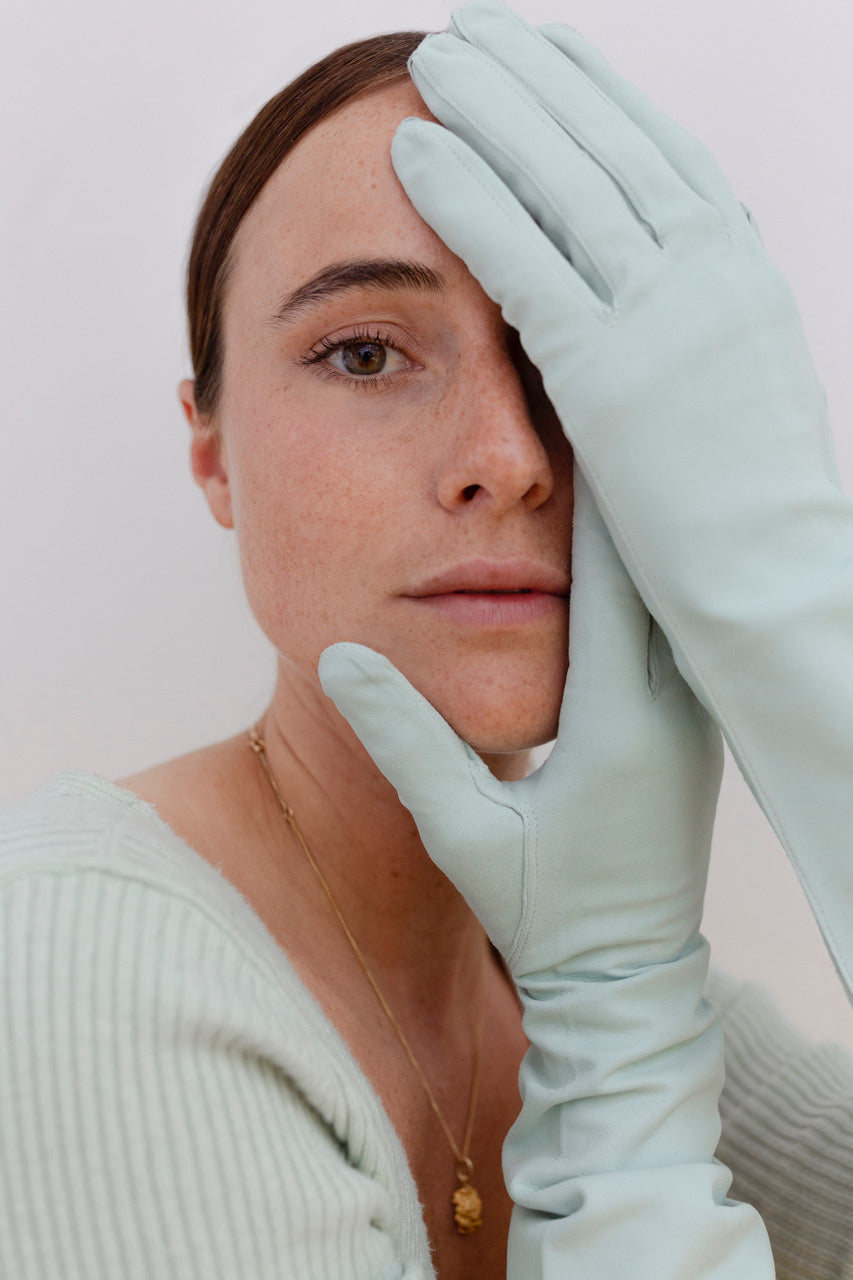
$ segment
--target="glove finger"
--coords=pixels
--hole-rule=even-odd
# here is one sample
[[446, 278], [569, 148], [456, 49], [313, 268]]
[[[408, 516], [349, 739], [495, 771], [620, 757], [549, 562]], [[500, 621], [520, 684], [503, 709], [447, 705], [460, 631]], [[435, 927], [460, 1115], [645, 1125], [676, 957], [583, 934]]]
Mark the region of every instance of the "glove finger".
[[[594, 291], [608, 303], [627, 288], [626, 269], [635, 282], [642, 263], [646, 274], [657, 267], [658, 249], [644, 223], [640, 222], [609, 175], [554, 119], [531, 92], [492, 58], [453, 36], [443, 34], [430, 38], [418, 51], [411, 64], [417, 87], [433, 114], [483, 158], [518, 199], [561, 252], [566, 255]], [[542, 39], [538, 42], [569, 76], [576, 75], [571, 64]]]
[[507, 952], [517, 928], [521, 907], [520, 881], [527, 814], [522, 805], [515, 803], [512, 786], [498, 783], [471, 747], [464, 743], [435, 709], [384, 656], [356, 643], [337, 643], [323, 651], [318, 668], [321, 684], [414, 817], [428, 854], [460, 890], [500, 950]]
[[393, 783], [404, 803], [412, 811], [420, 807], [421, 794], [441, 793], [451, 803], [470, 789], [475, 755], [428, 702], [385, 656], [357, 643], [337, 643], [322, 653], [317, 670], [323, 689], [350, 724], [383, 774]]
[[[594, 969], [601, 963], [632, 963], [642, 954], [651, 964], [677, 952], [698, 926], [721, 763], [720, 735], [677, 671], [663, 635], [651, 619], [617, 553], [586, 482], [576, 466], [569, 658], [569, 667], [556, 744], [546, 763], [529, 780], [536, 812], [571, 816], [572, 845], [567, 849], [567, 883], [584, 884], [584, 912], [572, 921], [572, 938], [579, 963]], [[584, 850], [595, 851], [595, 871], [585, 876], [571, 860]], [[514, 960], [516, 966], [530, 967], [528, 955]]]
[[619, 75], [599, 51], [589, 44], [580, 33], [567, 25], [554, 23], [539, 27], [542, 36], [571, 60], [581, 72], [642, 130], [660, 151], [674, 171], [698, 196], [716, 208], [730, 232], [741, 235], [744, 225], [743, 210], [730, 187], [728, 180], [707, 148], [696, 138], [653, 105], [643, 93]]
[[486, 162], [464, 142], [442, 126], [412, 118], [404, 120], [395, 133], [391, 151], [393, 166], [415, 208], [453, 252], [462, 259], [490, 297], [500, 305], [507, 323], [523, 334], [526, 353], [542, 370], [559, 365], [558, 355], [571, 335], [572, 323], [579, 327], [578, 340], [588, 334], [591, 317], [609, 323], [612, 313], [562, 255]]
[[[450, 29], [494, 60], [510, 76], [509, 84], [523, 85], [540, 105], [614, 181], [642, 224], [661, 243], [686, 234], [702, 235], [721, 230], [718, 212], [684, 183], [649, 136], [582, 72], [561, 50], [495, 0], [475, 0], [456, 12]], [[529, 139], [530, 162], [544, 169], [555, 162], [554, 147], [541, 128]], [[510, 121], [502, 108], [495, 110], [492, 128], [506, 130]], [[421, 53], [418, 49], [411, 63], [417, 68]], [[537, 161], [534, 151], [538, 140], [542, 155]], [[421, 49], [428, 58], [432, 39]]]
[[569, 660], [569, 669], [563, 701], [557, 743], [548, 763], [565, 770], [565, 762], [594, 749], [596, 742], [604, 756], [612, 752], [611, 736], [615, 726], [628, 748], [635, 732], [644, 732], [649, 706], [658, 691], [661, 675], [654, 655], [650, 656], [651, 619], [613, 543], [585, 477], [575, 465]]
[[[682, 764], [687, 771], [680, 788], [685, 795], [692, 789], [690, 760], [700, 757], [705, 761], [700, 790], [711, 789], [720, 758], [720, 737], [708, 715], [681, 676], [667, 640], [646, 607], [618, 553], [599, 510], [593, 493], [577, 464], [575, 470], [569, 665], [556, 744], [546, 767], [560, 771], [565, 779], [583, 759], [585, 773], [598, 772], [603, 785], [616, 777], [621, 786], [636, 768], [637, 755], [644, 756], [649, 776], [654, 776], [656, 755], [675, 780]], [[673, 742], [678, 742], [679, 765], [672, 764]]]

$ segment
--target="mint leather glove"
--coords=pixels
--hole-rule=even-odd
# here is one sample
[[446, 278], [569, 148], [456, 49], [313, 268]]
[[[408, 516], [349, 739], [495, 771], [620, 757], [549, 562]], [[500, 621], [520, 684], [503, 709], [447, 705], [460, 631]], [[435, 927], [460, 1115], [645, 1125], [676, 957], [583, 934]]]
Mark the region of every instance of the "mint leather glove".
[[676, 671], [666, 641], [651, 623], [579, 475], [576, 479], [569, 668], [556, 746], [543, 767], [522, 782], [501, 783], [385, 657], [355, 644], [336, 644], [322, 653], [320, 681], [415, 818], [426, 850], [464, 895], [504, 957], [520, 992], [529, 1047], [520, 1074], [523, 1108], [505, 1144], [504, 1171], [514, 1208], [507, 1274], [514, 1280], [567, 1277], [577, 1280], [767, 1280], [774, 1272], [763, 1225], [753, 1209], [725, 1201], [731, 1175], [712, 1160], [720, 1129], [717, 1107], [723, 1071], [721, 1030], [716, 1015], [702, 997], [708, 946], [698, 933], [721, 764], [719, 734]]
[[500, 305], [542, 377], [624, 563], [671, 644], [679, 668], [726, 735], [736, 760], [794, 862], [845, 985], [853, 991], [853, 506], [837, 486], [825, 405], [789, 288], [766, 254], [746, 214], [708, 153], [611, 70], [577, 33], [565, 27], [531, 28], [493, 0], [477, 0], [455, 12], [449, 32], [426, 39], [409, 64], [417, 87], [444, 128], [419, 120], [403, 122], [393, 142], [393, 165], [416, 208]]

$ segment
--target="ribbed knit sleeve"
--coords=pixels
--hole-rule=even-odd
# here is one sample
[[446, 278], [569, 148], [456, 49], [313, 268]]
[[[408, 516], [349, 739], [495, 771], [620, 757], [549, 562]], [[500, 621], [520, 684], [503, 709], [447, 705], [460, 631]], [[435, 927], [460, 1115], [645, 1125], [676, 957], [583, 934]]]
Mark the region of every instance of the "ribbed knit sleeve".
[[130, 805], [98, 810], [54, 798], [48, 819], [19, 814], [0, 828], [0, 1270], [3, 1280], [419, 1280], [433, 1275], [414, 1188], [400, 1147], [370, 1090], [353, 1079], [351, 1058], [319, 1010], [276, 970], [282, 957], [240, 897], [206, 864], [181, 869], [181, 842], [151, 841], [152, 822]]
[[814, 1045], [785, 1021], [763, 989], [734, 982], [717, 974], [708, 993], [723, 1015], [726, 1049], [726, 1086], [721, 1100], [722, 1138], [717, 1155], [735, 1173], [731, 1196], [755, 1205], [766, 1222], [779, 1280], [853, 1280], [853, 1061], [840, 1045]]
[[[435, 1280], [422, 1215], [406, 1155], [378, 1099], [351, 1054], [250, 906], [219, 873], [185, 845], [136, 797], [89, 775], [68, 775], [0, 816], [0, 1280]], [[733, 1196], [754, 1203], [767, 1223], [780, 1280], [853, 1280], [853, 1063], [839, 1047], [811, 1045], [781, 1018], [763, 992], [715, 975], [708, 991], [724, 1016], [727, 1070], [720, 1157], [734, 1172]]]

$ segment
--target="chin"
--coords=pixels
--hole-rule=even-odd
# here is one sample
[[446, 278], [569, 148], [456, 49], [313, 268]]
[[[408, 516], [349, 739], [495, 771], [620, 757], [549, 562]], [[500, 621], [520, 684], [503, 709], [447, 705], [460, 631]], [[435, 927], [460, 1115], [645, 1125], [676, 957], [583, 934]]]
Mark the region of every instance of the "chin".
[[485, 638], [477, 644], [436, 644], [434, 635], [394, 642], [373, 645], [386, 655], [433, 706], [463, 740], [482, 756], [505, 756], [529, 751], [552, 741], [556, 737], [568, 663], [567, 639], [563, 625], [546, 634], [533, 637], [508, 636], [499, 647], [493, 638]]
[[448, 690], [446, 679], [429, 699], [458, 735], [482, 756], [501, 756], [524, 752], [551, 742], [557, 733], [565, 672], [561, 671], [548, 679], [515, 681], [507, 689], [501, 681], [468, 681], [457, 690]]
[[483, 717], [455, 717], [449, 721], [456, 732], [481, 756], [494, 756], [525, 752], [553, 741], [557, 733], [557, 716], [546, 719], [537, 719], [531, 723], [530, 717], [520, 717], [512, 723], [506, 723], [506, 718], [497, 716], [492, 720], [484, 721]]

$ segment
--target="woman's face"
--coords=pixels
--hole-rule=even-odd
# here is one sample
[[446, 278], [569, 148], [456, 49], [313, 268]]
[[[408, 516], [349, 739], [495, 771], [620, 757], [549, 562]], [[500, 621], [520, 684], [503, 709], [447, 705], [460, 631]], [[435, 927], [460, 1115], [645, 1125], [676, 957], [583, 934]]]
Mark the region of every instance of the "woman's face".
[[519, 750], [554, 736], [567, 663], [569, 561], [572, 505], [570, 451], [536, 376], [495, 306], [462, 264], [415, 212], [392, 169], [389, 143], [403, 116], [429, 114], [409, 81], [366, 95], [309, 132], [275, 173], [237, 232], [224, 309], [225, 370], [212, 433], [194, 421], [193, 468], [219, 521], [236, 528], [247, 595], [260, 624], [283, 658], [282, 675], [307, 677], [318, 690], [317, 659], [336, 640], [356, 641], [384, 652], [466, 740], [484, 753]]

